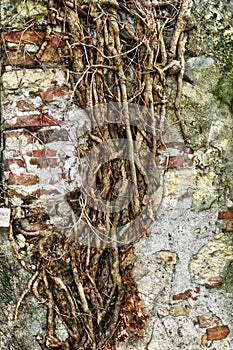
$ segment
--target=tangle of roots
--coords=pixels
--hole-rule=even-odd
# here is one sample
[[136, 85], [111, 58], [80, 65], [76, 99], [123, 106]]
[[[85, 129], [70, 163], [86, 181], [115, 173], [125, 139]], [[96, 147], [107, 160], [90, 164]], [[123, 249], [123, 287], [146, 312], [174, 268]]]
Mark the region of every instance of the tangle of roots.
[[[140, 129], [130, 125], [130, 117], [125, 110], [125, 124], [121, 127], [109, 124], [93, 130], [87, 135], [90, 148], [112, 138], [126, 138], [131, 148], [134, 139], [139, 144], [146, 144], [154, 156], [162, 140], [167, 104], [167, 75], [177, 76], [177, 89], [174, 107], [184, 138], [188, 143], [188, 136], [185, 123], [180, 112], [180, 103], [184, 73], [184, 54], [188, 35], [186, 27], [190, 19], [192, 0], [145, 1], [141, 0], [95, 0], [91, 1], [63, 0], [49, 0], [50, 21], [47, 27], [47, 42], [50, 34], [59, 29], [66, 42], [66, 47], [59, 50], [64, 70], [73, 90], [74, 103], [85, 109], [108, 103], [133, 103], [144, 106], [149, 110], [152, 122], [151, 128], [158, 130], [157, 136], [147, 134]], [[63, 235], [46, 229], [42, 215], [30, 212], [23, 220], [14, 220], [11, 228], [10, 237], [14, 252], [23, 267], [31, 271], [32, 277], [16, 308], [16, 318], [22, 301], [29, 290], [48, 309], [47, 332], [41, 343], [43, 349], [113, 349], [117, 341], [123, 341], [132, 331], [136, 336], [141, 337], [146, 317], [141, 310], [140, 300], [135, 283], [132, 278], [132, 245], [117, 247], [116, 245], [94, 248], [90, 245], [82, 246]], [[82, 208], [92, 227], [101, 226], [106, 227], [124, 225], [140, 213], [147, 188], [146, 176], [142, 164], [135, 165], [133, 152], [129, 161], [118, 159], [101, 167], [97, 175], [100, 186], [103, 200], [111, 200], [115, 195], [115, 183], [117, 179], [130, 178], [134, 188], [134, 196], [131, 206], [125, 209], [122, 215], [107, 214], [87, 207]], [[26, 238], [27, 254], [22, 256], [14, 239], [19, 232]], [[65, 341], [60, 341], [56, 332], [57, 316], [67, 329], [68, 337]], [[79, 190], [69, 194], [68, 199], [77, 215], [80, 211]], [[46, 46], [46, 40], [37, 56], [41, 55]], [[106, 118], [106, 112], [103, 108], [102, 119]]]

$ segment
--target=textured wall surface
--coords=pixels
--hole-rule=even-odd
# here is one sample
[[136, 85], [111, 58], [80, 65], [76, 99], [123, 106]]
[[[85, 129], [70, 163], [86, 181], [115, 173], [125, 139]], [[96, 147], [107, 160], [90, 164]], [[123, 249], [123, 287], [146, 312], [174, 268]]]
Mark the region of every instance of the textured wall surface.
[[[189, 44], [186, 71], [189, 81], [184, 83], [183, 96], [183, 111], [191, 139], [191, 147], [186, 147], [176, 125], [175, 118], [171, 110], [168, 117], [169, 130], [166, 135], [166, 149], [161, 149], [158, 162], [163, 190], [161, 202], [148, 237], [143, 237], [135, 246], [134, 278], [138, 285], [144, 309], [149, 316], [143, 340], [130, 337], [126, 343], [119, 343], [118, 350], [204, 349], [219, 350], [233, 350], [233, 180], [233, 117], [232, 106], [233, 96], [232, 1], [196, 1], [192, 21], [197, 24], [197, 30], [192, 36]], [[57, 51], [64, 43], [58, 34], [51, 37], [43, 54], [35, 65], [36, 54], [44, 38], [44, 33], [40, 31], [5, 30], [1, 39], [7, 53], [3, 59], [2, 88], [2, 122], [4, 134], [2, 145], [3, 167], [3, 198], [7, 202], [7, 195], [16, 209], [16, 217], [22, 218], [26, 210], [44, 206], [55, 225], [62, 225], [62, 221], [69, 220], [68, 205], [64, 198], [65, 192], [78, 186], [80, 179], [75, 152], [75, 137], [82, 135], [90, 127], [88, 118], [72, 102], [72, 93], [67, 82], [67, 77], [61, 67]], [[0, 333], [1, 349], [17, 349], [40, 350], [37, 340], [43, 335], [45, 325], [45, 308], [31, 297], [27, 297], [17, 323], [13, 322], [12, 311], [27, 283], [29, 276], [13, 259], [7, 239], [7, 230], [2, 230], [0, 237], [0, 306], [5, 310], [0, 316]], [[18, 27], [25, 25], [29, 16], [33, 16], [41, 26], [47, 8], [40, 2], [17, 2], [17, 13], [15, 23]], [[4, 0], [2, 10], [4, 26], [9, 22], [9, 3]], [[174, 82], [172, 77], [168, 80], [171, 102], [174, 95]], [[65, 340], [66, 330], [60, 325], [59, 337]], [[18, 244], [25, 248], [24, 238], [18, 235]], [[84, 139], [80, 149], [87, 147]], [[9, 192], [4, 198], [6, 188]]]

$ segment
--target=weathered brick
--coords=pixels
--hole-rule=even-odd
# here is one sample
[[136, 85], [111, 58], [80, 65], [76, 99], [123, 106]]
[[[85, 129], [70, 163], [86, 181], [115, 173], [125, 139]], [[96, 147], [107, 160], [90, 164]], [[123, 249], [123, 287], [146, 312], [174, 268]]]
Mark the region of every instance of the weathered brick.
[[44, 157], [42, 156], [52, 157], [56, 156], [57, 151], [56, 150], [46, 149], [36, 149], [38, 150], [29, 151], [25, 154], [28, 156], [33, 157]]
[[34, 185], [38, 183], [38, 176], [37, 176], [33, 174], [14, 174], [10, 173], [8, 183], [9, 185], [13, 185], [28, 186]]
[[25, 145], [26, 144], [30, 144], [35, 142], [35, 139], [33, 133], [29, 132], [28, 133], [25, 129], [20, 131], [12, 130], [7, 130], [4, 134], [4, 136], [5, 144], [8, 149], [12, 149], [14, 152], [14, 156], [16, 157], [20, 156], [20, 152], [23, 150], [20, 151], [18, 148], [17, 150], [15, 149], [16, 145], [15, 142], [21, 140], [21, 143]]
[[200, 328], [206, 328], [216, 326], [218, 326], [221, 321], [221, 319], [215, 315], [213, 314], [208, 314], [206, 315], [202, 315], [198, 316], [198, 324]]
[[20, 66], [30, 66], [35, 64], [35, 55], [24, 51], [8, 51], [4, 56], [3, 64], [5, 65]]
[[37, 114], [33, 115], [19, 116], [11, 120], [6, 121], [5, 126], [6, 129], [27, 128], [31, 129], [40, 128], [46, 126], [57, 126], [62, 124], [62, 122], [55, 119], [52, 116], [40, 114]]
[[214, 326], [216, 327], [208, 328], [206, 331], [208, 341], [209, 340], [218, 340], [226, 338], [229, 335], [230, 331], [228, 326]]
[[21, 50], [23, 46], [23, 45], [19, 43], [20, 44], [9, 42], [5, 42], [6, 45], [5, 46], [6, 50], [13, 51]]
[[180, 156], [169, 157], [164, 161], [162, 162], [158, 161], [158, 166], [163, 167], [167, 169], [171, 169], [180, 168], [184, 166], [184, 156], [182, 155]]
[[12, 167], [12, 166], [16, 165], [21, 168], [25, 168], [25, 162], [21, 159], [17, 159], [13, 158], [15, 159], [7, 159], [6, 162], [5, 167], [5, 171], [10, 171]]
[[190, 298], [192, 294], [191, 291], [192, 293], [191, 289], [188, 289], [188, 290], [182, 293], [175, 295], [173, 295], [173, 300], [184, 300]]
[[35, 110], [35, 107], [33, 103], [22, 100], [18, 101], [17, 100], [16, 106], [17, 104], [17, 108], [21, 111], [25, 112], [26, 111], [30, 111]]
[[226, 228], [226, 232], [233, 232], [233, 220], [229, 220], [227, 223]]
[[226, 211], [224, 212], [219, 212], [218, 217], [219, 220], [222, 220], [233, 219], [233, 211]]
[[60, 48], [64, 48], [66, 46], [66, 42], [62, 39], [62, 35], [58, 34], [52, 34], [50, 37], [49, 42], [48, 40], [48, 45], [52, 47]]
[[40, 45], [42, 43], [45, 36], [45, 32], [32, 31], [28, 30], [29, 31], [17, 31], [7, 32], [3, 32], [2, 35], [3, 40], [5, 40], [9, 42], [18, 43], [31, 43]]
[[43, 101], [44, 102], [50, 102], [54, 100], [54, 98], [64, 96], [64, 95], [68, 90], [68, 88], [66, 87], [56, 87], [52, 88], [49, 88], [45, 90], [41, 90], [40, 93], [41, 98]]
[[199, 292], [200, 294], [200, 289], [201, 288], [197, 287], [193, 290], [189, 289], [183, 292], [184, 293], [178, 293], [180, 294], [173, 295], [173, 300], [185, 300], [189, 298], [194, 299], [192, 300], [196, 300], [198, 296]]
[[41, 157], [43, 158], [31, 158], [30, 160], [30, 164], [32, 165], [36, 165], [40, 168], [56, 168], [59, 164], [58, 159], [54, 158], [47, 158]]
[[194, 150], [193, 149], [189, 147], [185, 147], [184, 149], [184, 153], [187, 154], [194, 154]]

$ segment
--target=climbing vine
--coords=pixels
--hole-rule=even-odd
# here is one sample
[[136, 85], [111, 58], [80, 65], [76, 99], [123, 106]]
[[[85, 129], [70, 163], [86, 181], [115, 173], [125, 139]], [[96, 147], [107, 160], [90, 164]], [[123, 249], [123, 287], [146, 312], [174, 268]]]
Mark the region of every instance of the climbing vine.
[[[87, 133], [88, 150], [100, 145], [106, 140], [123, 138], [128, 140], [129, 150], [133, 149], [134, 142], [149, 149], [152, 154], [156, 157], [158, 147], [162, 145], [168, 103], [167, 88], [167, 75], [176, 75], [177, 87], [175, 100], [171, 101], [185, 141], [189, 143], [186, 125], [182, 117], [180, 105], [185, 67], [185, 51], [191, 25], [190, 20], [192, 0], [143, 1], [105, 0], [82, 1], [72, 0], [48, 0], [49, 15], [45, 39], [37, 55], [38, 59], [46, 48], [51, 34], [59, 31], [66, 43], [65, 47], [58, 49], [62, 64], [73, 93], [73, 102], [82, 108], [92, 111], [92, 119], [100, 118], [104, 122]], [[16, 307], [15, 319], [17, 319], [20, 306], [27, 293], [32, 292], [39, 302], [47, 307], [47, 328], [46, 335], [40, 342], [43, 349], [114, 349], [117, 341], [123, 341], [132, 333], [137, 337], [141, 337], [147, 316], [141, 309], [141, 301], [135, 284], [132, 277], [133, 257], [133, 242], [148, 232], [148, 228], [139, 225], [140, 234], [130, 239], [130, 243], [118, 245], [116, 240], [109, 241], [101, 232], [101, 227], [110, 228], [123, 227], [141, 213], [145, 204], [148, 185], [147, 173], [140, 161], [135, 164], [134, 153], [129, 151], [129, 160], [117, 158], [106, 163], [98, 169], [97, 180], [102, 199], [108, 201], [113, 200], [117, 194], [116, 184], [119, 179], [129, 179], [134, 189], [133, 198], [129, 205], [117, 213], [106, 213], [86, 205], [85, 196], [78, 188], [66, 196], [76, 216], [76, 221], [81, 216], [90, 229], [85, 234], [90, 238], [85, 245], [80, 244], [78, 237], [84, 233], [76, 226], [76, 240], [45, 225], [45, 214], [41, 211], [30, 211], [24, 219], [13, 219], [9, 236], [14, 253], [24, 268], [30, 272], [32, 276]], [[148, 133], [130, 122], [130, 115], [128, 107], [131, 103], [145, 107], [150, 115], [151, 128], [157, 130], [156, 134]], [[119, 102], [125, 107], [118, 113], [124, 113], [124, 123], [104, 123], [111, 111], [104, 106]], [[22, 255], [14, 237], [18, 234], [22, 234], [28, 244], [27, 255]], [[67, 339], [62, 341], [57, 333], [57, 317], [62, 322], [68, 334]], [[82, 157], [85, 152], [77, 142], [77, 157]], [[100, 108], [95, 113], [95, 106], [102, 106], [100, 115]], [[121, 195], [128, 197], [126, 192]]]

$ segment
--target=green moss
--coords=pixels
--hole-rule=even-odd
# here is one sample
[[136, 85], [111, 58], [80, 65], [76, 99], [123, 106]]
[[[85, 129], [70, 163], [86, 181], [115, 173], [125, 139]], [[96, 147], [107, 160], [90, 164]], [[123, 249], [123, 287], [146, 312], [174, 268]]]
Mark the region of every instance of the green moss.
[[222, 74], [214, 90], [214, 95], [216, 96], [219, 103], [219, 106], [223, 108], [227, 106], [231, 113], [232, 104], [233, 100], [233, 66], [231, 62], [226, 68], [227, 68], [224, 73], [225, 74]]
[[11, 29], [15, 28], [19, 29], [27, 27], [32, 25], [32, 23], [36, 25], [42, 25], [46, 19], [48, 15], [48, 8], [47, 1], [43, 1], [23, 0], [25, 1], [18, 0], [11, 2], [4, 0], [2, 0], [1, 15], [1, 25], [6, 28]]
[[223, 281], [223, 285], [225, 288], [227, 292], [233, 292], [233, 260], [230, 260], [226, 265], [223, 271], [222, 280]]
[[218, 67], [224, 72], [228, 63], [233, 61], [233, 48], [232, 41], [233, 37], [232, 18], [232, 3], [224, 0], [197, 0], [194, 5], [193, 12], [193, 20], [197, 25], [198, 29], [192, 40], [197, 49], [198, 53], [206, 56], [215, 58]]
[[47, 6], [45, 6], [42, 2], [38, 1], [26, 0], [28, 1], [20, 2], [18, 5], [16, 9], [19, 14], [22, 18], [33, 18], [37, 19], [42, 18], [47, 16], [48, 12]]

